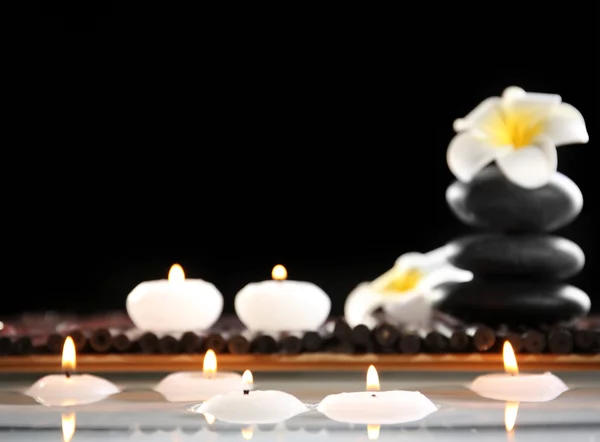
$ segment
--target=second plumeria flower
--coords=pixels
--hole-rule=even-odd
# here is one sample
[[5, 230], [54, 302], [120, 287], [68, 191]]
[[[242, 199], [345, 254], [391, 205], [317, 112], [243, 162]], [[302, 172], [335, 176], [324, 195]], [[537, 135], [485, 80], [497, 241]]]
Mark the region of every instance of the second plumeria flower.
[[397, 259], [394, 267], [370, 283], [362, 283], [348, 295], [345, 304], [345, 318], [348, 324], [353, 327], [360, 324], [364, 324], [371, 328], [375, 326], [379, 320], [375, 312], [381, 310], [385, 319], [397, 325], [402, 325], [419, 327], [424, 326], [429, 322], [431, 311], [429, 297], [433, 289], [442, 283], [451, 282], [463, 282], [472, 279], [472, 273], [457, 268], [449, 264], [447, 260], [449, 248], [443, 247], [427, 253], [410, 252], [403, 255]]
[[458, 133], [450, 143], [447, 153], [447, 162], [452, 173], [463, 182], [470, 182], [478, 172], [493, 161], [510, 181], [524, 188], [537, 188], [546, 185], [557, 168], [557, 146], [579, 143], [587, 143], [589, 139], [584, 119], [580, 112], [572, 106], [562, 102], [560, 95], [537, 93], [528, 93], [517, 87], [508, 87], [501, 97], [492, 97], [485, 100], [464, 118], [455, 121], [454, 128]]

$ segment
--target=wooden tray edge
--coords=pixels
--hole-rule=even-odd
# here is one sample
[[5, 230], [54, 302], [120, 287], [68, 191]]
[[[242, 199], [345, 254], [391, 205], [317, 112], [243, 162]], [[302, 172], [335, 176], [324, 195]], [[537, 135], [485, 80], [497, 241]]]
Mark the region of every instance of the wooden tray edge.
[[[295, 356], [273, 355], [218, 355], [219, 370], [243, 371], [247, 369], [257, 372], [324, 371], [364, 371], [371, 363], [380, 371], [499, 371], [503, 370], [502, 356], [498, 354], [474, 354], [458, 355], [454, 354], [428, 355], [359, 355], [319, 354], [306, 354]], [[77, 359], [77, 370], [84, 372], [165, 372], [202, 369], [203, 355], [80, 355]], [[591, 371], [600, 370], [600, 355], [518, 355], [519, 367], [524, 370], [583, 371]], [[56, 372], [60, 371], [61, 355], [36, 356], [14, 356], [0, 358], [0, 373], [23, 373]]]

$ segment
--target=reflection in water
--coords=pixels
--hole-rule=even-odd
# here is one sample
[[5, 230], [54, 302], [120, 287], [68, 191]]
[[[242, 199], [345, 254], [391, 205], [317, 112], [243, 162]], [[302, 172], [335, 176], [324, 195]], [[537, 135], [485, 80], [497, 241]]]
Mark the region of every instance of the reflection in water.
[[63, 437], [63, 442], [71, 442], [75, 433], [76, 425], [76, 417], [75, 413], [63, 413], [61, 416], [62, 431]]
[[505, 426], [507, 434], [507, 440], [510, 442], [514, 441], [514, 429], [518, 413], [519, 406], [519, 402], [507, 402], [505, 406], [505, 411], [504, 416]]
[[368, 425], [367, 428], [368, 439], [371, 440], [376, 440], [379, 438], [380, 430], [380, 425]]
[[248, 441], [252, 440], [254, 434], [254, 430], [252, 426], [250, 426], [242, 429], [241, 432], [243, 438]]
[[216, 422], [216, 418], [212, 415], [208, 413], [203, 413], [203, 417], [204, 415], [206, 422], [209, 424], [207, 425], [212, 425]]

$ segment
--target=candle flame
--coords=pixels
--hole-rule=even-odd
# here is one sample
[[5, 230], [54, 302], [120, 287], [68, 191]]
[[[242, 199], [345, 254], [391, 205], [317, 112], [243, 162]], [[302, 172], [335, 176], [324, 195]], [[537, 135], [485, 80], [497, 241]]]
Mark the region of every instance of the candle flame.
[[62, 358], [62, 370], [68, 372], [76, 370], [76, 351], [74, 341], [69, 335], [65, 340], [63, 347]]
[[519, 373], [515, 354], [512, 346], [509, 341], [505, 341], [503, 348], [503, 356], [504, 368], [507, 373], [515, 375]]
[[367, 391], [380, 391], [380, 387], [379, 378], [377, 371], [373, 365], [372, 365], [368, 367], [366, 382]]
[[367, 431], [368, 439], [371, 440], [378, 440], [380, 432], [380, 425], [371, 425], [371, 424], [367, 426]]
[[212, 425], [216, 422], [216, 418], [212, 415], [207, 413], [203, 413], [205, 419], [208, 424], [208, 425]]
[[282, 265], [276, 265], [272, 270], [272, 279], [281, 281], [287, 279], [287, 272], [286, 268]]
[[185, 280], [185, 274], [183, 268], [178, 264], [173, 264], [169, 270], [168, 279], [171, 282], [181, 282]]
[[76, 427], [76, 417], [75, 413], [63, 413], [61, 416], [62, 431], [63, 437], [63, 442], [71, 442], [75, 433]]
[[217, 371], [217, 358], [215, 352], [210, 348], [206, 353], [203, 362], [203, 374], [208, 377], [214, 376]]
[[248, 441], [252, 440], [254, 432], [254, 430], [252, 426], [248, 426], [250, 427], [246, 427], [241, 430], [242, 438], [243, 436], [244, 440]]
[[505, 406], [505, 418], [504, 416], [505, 423], [505, 427], [507, 432], [512, 432], [515, 426], [519, 407], [519, 402], [507, 402]]
[[242, 378], [242, 382], [244, 386], [245, 389], [250, 389], [251, 386], [252, 388], [253, 382], [253, 376], [251, 372], [252, 371], [247, 370], [243, 373]]

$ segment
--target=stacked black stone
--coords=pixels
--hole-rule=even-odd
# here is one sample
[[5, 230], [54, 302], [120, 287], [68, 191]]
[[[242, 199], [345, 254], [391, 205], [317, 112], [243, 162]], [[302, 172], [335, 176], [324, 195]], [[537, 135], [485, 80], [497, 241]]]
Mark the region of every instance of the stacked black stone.
[[574, 242], [548, 233], [567, 225], [575, 219], [582, 209], [583, 197], [577, 185], [563, 174], [556, 173], [547, 185], [536, 189], [526, 189], [509, 182], [495, 165], [482, 170], [470, 183], [455, 182], [447, 189], [446, 198], [453, 213], [465, 224], [485, 230], [487, 233], [475, 234], [449, 243], [451, 264], [474, 273], [473, 281], [442, 286], [436, 308], [468, 323], [483, 323], [490, 326], [504, 325], [534, 327], [572, 320], [588, 314], [591, 301], [585, 292], [563, 281], [578, 274], [583, 268], [585, 260], [583, 251]]

